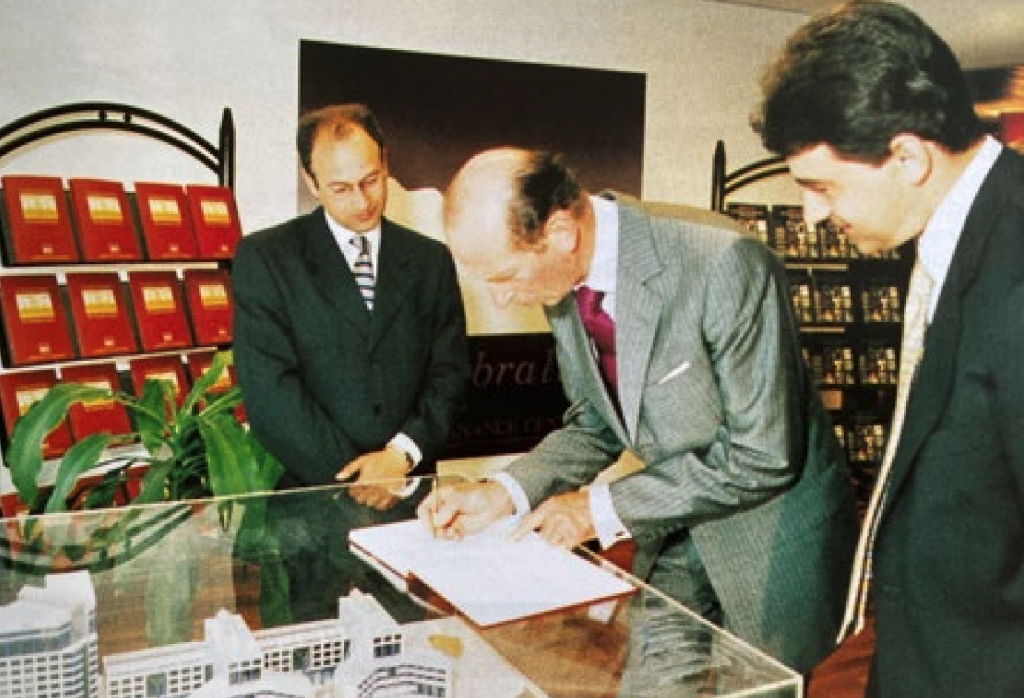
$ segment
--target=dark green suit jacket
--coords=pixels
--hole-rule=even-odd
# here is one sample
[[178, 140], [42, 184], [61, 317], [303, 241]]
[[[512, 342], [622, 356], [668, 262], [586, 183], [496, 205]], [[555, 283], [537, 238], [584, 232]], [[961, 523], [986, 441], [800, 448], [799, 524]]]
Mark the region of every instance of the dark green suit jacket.
[[905, 698], [956, 696], [1010, 697], [1024, 695], [1024, 158], [1008, 149], [1002, 153], [980, 189], [966, 221], [925, 339], [924, 353], [910, 397], [874, 549], [877, 651], [869, 695]]
[[319, 209], [279, 225], [244, 237], [237, 248], [232, 273], [234, 311], [233, 348], [238, 379], [244, 393], [246, 413], [255, 436], [286, 466], [282, 487], [330, 484], [341, 467], [361, 454], [382, 448], [397, 432], [405, 433], [417, 443], [424, 455], [423, 471], [431, 468], [468, 396], [469, 365], [464, 312], [454, 262], [445, 245], [387, 220], [383, 222], [376, 281], [375, 310], [368, 312], [348, 265], [326, 223], [324, 210]]

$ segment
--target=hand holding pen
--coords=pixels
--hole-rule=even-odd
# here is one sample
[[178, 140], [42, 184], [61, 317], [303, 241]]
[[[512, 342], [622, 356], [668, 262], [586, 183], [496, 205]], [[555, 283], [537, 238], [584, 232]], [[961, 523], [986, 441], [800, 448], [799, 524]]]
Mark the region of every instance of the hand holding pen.
[[482, 530], [498, 520], [515, 513], [514, 503], [503, 486], [492, 481], [465, 483], [439, 486], [435, 487], [417, 508], [417, 515], [428, 527], [435, 537], [450, 540], [457, 540]]

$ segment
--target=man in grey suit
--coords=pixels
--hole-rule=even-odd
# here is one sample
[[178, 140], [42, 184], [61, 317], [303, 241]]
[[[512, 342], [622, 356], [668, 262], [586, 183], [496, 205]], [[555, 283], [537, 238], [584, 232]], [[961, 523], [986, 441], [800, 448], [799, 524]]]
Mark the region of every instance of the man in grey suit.
[[[485, 281], [496, 303], [543, 303], [555, 338], [562, 381], [570, 403], [563, 425], [492, 480], [443, 488], [419, 507], [439, 537], [459, 538], [503, 516], [526, 512], [519, 530], [535, 529], [548, 540], [568, 548], [595, 537], [604, 548], [626, 538], [636, 542], [633, 573], [798, 670], [807, 672], [831, 650], [842, 611], [844, 582], [852, 557], [858, 523], [848, 474], [833, 430], [803, 362], [784, 269], [771, 252], [722, 215], [680, 207], [645, 205], [614, 195], [588, 195], [561, 157], [549, 153], [506, 148], [479, 153], [456, 175], [446, 197], [445, 226], [451, 250], [465, 271]], [[587, 335], [577, 300], [592, 289], [602, 293], [601, 308], [614, 319], [613, 342]], [[641, 470], [605, 485], [592, 481], [627, 450], [643, 463]]]

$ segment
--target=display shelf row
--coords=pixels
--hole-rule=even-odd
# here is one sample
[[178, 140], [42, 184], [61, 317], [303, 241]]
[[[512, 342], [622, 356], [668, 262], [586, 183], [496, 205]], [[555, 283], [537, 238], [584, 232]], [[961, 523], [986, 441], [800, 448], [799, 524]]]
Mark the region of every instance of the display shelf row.
[[55, 274], [7, 275], [0, 278], [0, 308], [5, 341], [1, 347], [5, 367], [10, 368], [110, 356], [229, 344], [232, 338], [230, 280], [227, 270], [220, 268], [187, 268], [179, 270], [139, 270], [123, 272], [71, 272], [61, 275]]
[[857, 343], [837, 342], [806, 342], [802, 353], [814, 379], [820, 387], [851, 387], [855, 386], [895, 388], [898, 378], [899, 352], [898, 343], [879, 340], [864, 340]]
[[[0, 374], [0, 408], [3, 414], [4, 442], [8, 443], [17, 420], [58, 383], [79, 383], [103, 389], [141, 396], [145, 382], [151, 378], [170, 381], [180, 402], [194, 382], [208, 370], [217, 350], [206, 350], [135, 357], [127, 361], [127, 370], [121, 371], [115, 361], [102, 361]], [[117, 401], [93, 401], [72, 405], [65, 420], [45, 438], [43, 458], [58, 458], [74, 443], [92, 434], [100, 433], [117, 435], [130, 434], [134, 429], [128, 411]], [[216, 393], [227, 389], [235, 383], [233, 367], [229, 365], [211, 391]], [[244, 422], [244, 412], [240, 410], [235, 415]]]
[[1, 177], [0, 220], [3, 260], [8, 266], [154, 261], [230, 260], [241, 234], [241, 227], [232, 190], [221, 185], [135, 182], [133, 191], [128, 191], [122, 182], [90, 178], [71, 178], [66, 181], [58, 177], [43, 175], [8, 175]]
[[810, 273], [800, 270], [789, 269], [787, 273], [789, 277], [793, 306], [798, 321], [802, 324], [900, 324], [904, 320], [900, 286], [894, 274], [892, 278], [865, 277], [856, 279], [853, 273]]
[[837, 262], [861, 259], [900, 259], [899, 251], [891, 251], [868, 257], [860, 253], [850, 241], [844, 230], [829, 221], [818, 222], [813, 226], [807, 225], [802, 205], [780, 204], [771, 205], [760, 203], [730, 202], [725, 206], [725, 213], [746, 225], [754, 235], [786, 260]]

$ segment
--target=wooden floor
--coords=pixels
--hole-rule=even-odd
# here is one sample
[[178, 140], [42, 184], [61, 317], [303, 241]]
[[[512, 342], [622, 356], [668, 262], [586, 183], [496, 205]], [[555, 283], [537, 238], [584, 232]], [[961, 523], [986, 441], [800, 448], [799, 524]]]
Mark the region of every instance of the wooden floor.
[[869, 621], [863, 632], [848, 639], [824, 662], [813, 672], [807, 692], [807, 698], [862, 698], [865, 689], [869, 665], [874, 649], [874, 639], [873, 624]]

